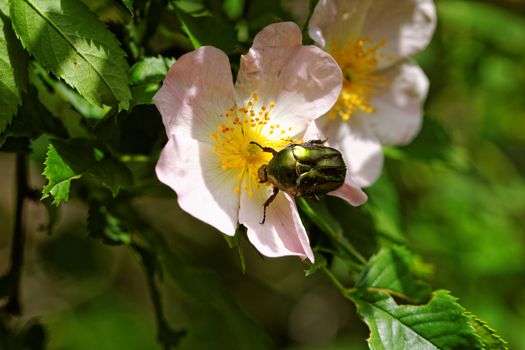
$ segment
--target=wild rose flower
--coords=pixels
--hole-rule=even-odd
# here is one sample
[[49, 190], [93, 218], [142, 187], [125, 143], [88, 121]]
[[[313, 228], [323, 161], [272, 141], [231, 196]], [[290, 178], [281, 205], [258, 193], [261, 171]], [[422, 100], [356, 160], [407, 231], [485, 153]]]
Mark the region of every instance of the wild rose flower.
[[[314, 260], [308, 237], [302, 224], [293, 198], [281, 191], [267, 209], [265, 224], [260, 224], [263, 213], [263, 203], [272, 194], [272, 187], [259, 183], [257, 172], [260, 166], [267, 163], [272, 156], [249, 142], [254, 142], [279, 151], [291, 142], [307, 141], [306, 128], [314, 120], [328, 111], [337, 100], [341, 87], [342, 73], [334, 59], [316, 46], [301, 46], [302, 35], [296, 24], [290, 22], [273, 24], [258, 33], [248, 54], [242, 56], [237, 82], [233, 85], [229, 61], [223, 52], [213, 47], [202, 47], [179, 58], [171, 68], [161, 88], [153, 99], [161, 114], [168, 137], [168, 142], [162, 152], [156, 170], [158, 178], [178, 194], [178, 202], [182, 209], [228, 235], [234, 235], [238, 222], [246, 226], [249, 240], [263, 254], [270, 257], [293, 255]], [[357, 205], [366, 201], [366, 195], [349, 180], [338, 190], [331, 193]]]
[[342, 151], [346, 164], [355, 183], [362, 187], [371, 185], [380, 174], [383, 161], [382, 145], [402, 145], [411, 141], [419, 131], [422, 121], [422, 105], [426, 97], [429, 83], [423, 71], [414, 63], [407, 58], [426, 47], [430, 40], [436, 25], [435, 7], [431, 0], [320, 0], [313, 12], [309, 25], [309, 34], [316, 43], [335, 58], [343, 72], [343, 86], [341, 94], [333, 109], [316, 123], [332, 146]]

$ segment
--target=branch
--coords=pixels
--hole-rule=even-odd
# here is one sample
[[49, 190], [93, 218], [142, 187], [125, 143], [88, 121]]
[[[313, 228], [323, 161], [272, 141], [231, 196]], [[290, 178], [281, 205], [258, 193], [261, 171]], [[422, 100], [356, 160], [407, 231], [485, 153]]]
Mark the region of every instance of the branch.
[[0, 279], [0, 284], [4, 284], [7, 292], [8, 301], [3, 308], [4, 311], [14, 316], [19, 316], [21, 313], [21, 308], [19, 296], [20, 292], [20, 285], [23, 261], [24, 257], [25, 231], [23, 220], [23, 210], [24, 200], [29, 191], [27, 175], [27, 160], [25, 154], [17, 154], [16, 159], [16, 183], [17, 193], [16, 202], [15, 223], [13, 233], [11, 254], [10, 263], [10, 269], [5, 276]]

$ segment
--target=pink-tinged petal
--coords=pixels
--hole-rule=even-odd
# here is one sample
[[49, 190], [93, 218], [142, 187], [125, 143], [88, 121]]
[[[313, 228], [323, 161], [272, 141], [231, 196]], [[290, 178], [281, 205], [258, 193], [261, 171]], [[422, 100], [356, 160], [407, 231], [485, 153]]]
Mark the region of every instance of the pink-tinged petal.
[[320, 0], [317, 4], [312, 14], [308, 27], [309, 35], [320, 47], [325, 48], [328, 52], [335, 39], [340, 44], [345, 43], [349, 40], [355, 40], [360, 35], [365, 18], [371, 2], [371, 0], [352, 1], [344, 0]]
[[205, 46], [182, 56], [172, 65], [160, 89], [156, 94], [153, 99], [160, 112], [168, 135], [173, 133], [176, 128], [178, 133], [183, 133], [203, 142], [211, 142], [209, 133], [217, 131], [217, 125], [221, 124], [220, 115], [225, 114], [230, 107], [234, 106], [234, 90], [231, 70], [228, 58], [222, 51], [213, 47]]
[[374, 106], [376, 111], [367, 117], [368, 125], [383, 145], [403, 145], [409, 143], [417, 134], [421, 128], [423, 111], [422, 106], [427, 94], [429, 85], [428, 79], [420, 67], [416, 64], [408, 61], [405, 61], [389, 69], [384, 73], [391, 82], [390, 90], [380, 95], [374, 96]]
[[336, 190], [329, 193], [328, 194], [332, 196], [338, 197], [344, 200], [353, 206], [359, 206], [363, 204], [368, 200], [367, 196], [360, 188], [355, 185], [348, 182], [345, 182], [340, 188]]
[[240, 102], [246, 101], [252, 92], [256, 92], [260, 98], [257, 104], [269, 106], [272, 102], [276, 105], [272, 110], [270, 116], [272, 123], [278, 123], [284, 128], [292, 127], [294, 135], [304, 132], [308, 123], [327, 112], [337, 100], [342, 84], [342, 73], [334, 59], [324, 51], [314, 46], [302, 46], [302, 33], [296, 24], [291, 21], [269, 25], [256, 35], [253, 45], [247, 54], [242, 56], [240, 68], [236, 84], [236, 88]]
[[367, 125], [367, 121], [368, 115], [360, 115], [356, 112], [347, 123], [339, 120], [330, 120], [325, 117], [317, 123], [319, 127], [325, 134], [328, 144], [341, 152], [347, 167], [346, 181], [358, 187], [367, 187], [374, 183], [380, 175], [382, 168], [384, 156], [381, 145]]
[[381, 52], [387, 56], [390, 56], [390, 60], [381, 60], [381, 68], [391, 64], [399, 57], [407, 57], [420, 51], [426, 47], [431, 40], [436, 24], [436, 12], [434, 4], [432, 0], [374, 0], [368, 12], [362, 31], [363, 37], [370, 37], [374, 43], [386, 39], [386, 44], [382, 48]]
[[313, 264], [314, 260], [314, 256], [310, 246], [308, 237], [300, 218], [294, 201], [285, 192], [280, 192], [272, 203], [267, 208], [265, 224], [260, 224], [263, 217], [263, 204], [271, 194], [272, 190], [268, 187], [255, 192], [252, 198], [244, 191], [241, 192], [241, 205], [239, 215], [239, 222], [245, 225], [248, 230], [247, 234], [250, 241], [261, 254], [270, 257], [291, 256], [289, 255], [299, 256], [304, 259], [308, 258]]
[[156, 171], [158, 179], [173, 189], [177, 193], [179, 206], [190, 214], [216, 228], [227, 235], [234, 235], [237, 224], [240, 197], [233, 190], [238, 186], [237, 175], [229, 171], [221, 170], [220, 161], [215, 155], [212, 146], [178, 134], [177, 137], [171, 137], [162, 152], [156, 167]]

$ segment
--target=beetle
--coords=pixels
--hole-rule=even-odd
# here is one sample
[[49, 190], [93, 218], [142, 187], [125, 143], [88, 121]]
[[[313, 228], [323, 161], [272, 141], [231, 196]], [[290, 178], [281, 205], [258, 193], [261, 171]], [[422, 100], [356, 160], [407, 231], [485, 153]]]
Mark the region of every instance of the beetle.
[[346, 167], [342, 155], [338, 150], [324, 145], [327, 140], [311, 140], [304, 143], [291, 143], [281, 150], [277, 151], [270, 147], [265, 147], [255, 142], [249, 142], [259, 147], [265, 152], [271, 153], [273, 157], [268, 163], [261, 166], [258, 170], [259, 183], [269, 183], [273, 185], [273, 193], [263, 204], [263, 220], [259, 223], [264, 224], [266, 216], [266, 209], [275, 198], [280, 190], [285, 192], [294, 197], [303, 197], [319, 199], [318, 196], [335, 190], [343, 185], [346, 174]]

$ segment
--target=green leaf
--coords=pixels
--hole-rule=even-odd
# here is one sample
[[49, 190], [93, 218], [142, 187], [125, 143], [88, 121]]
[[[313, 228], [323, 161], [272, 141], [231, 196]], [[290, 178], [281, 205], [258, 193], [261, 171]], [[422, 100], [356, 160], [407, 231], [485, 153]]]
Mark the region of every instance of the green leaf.
[[121, 0], [124, 5], [128, 10], [132, 15], [133, 13], [133, 0]]
[[175, 63], [175, 59], [159, 56], [157, 57], [146, 57], [141, 60], [137, 62], [130, 68], [131, 85], [137, 85], [151, 83], [158, 83], [163, 81], [170, 67]]
[[27, 57], [13, 31], [9, 18], [0, 11], [0, 103], [2, 107], [0, 109], [0, 132], [4, 131], [7, 126], [12, 120], [17, 111], [18, 107], [21, 102], [21, 96], [22, 92], [25, 88], [27, 79]]
[[2, 146], [8, 137], [25, 137], [35, 139], [43, 133], [64, 138], [68, 136], [67, 131], [59, 119], [52, 116], [49, 112], [40, 102], [35, 88], [30, 85], [27, 92], [23, 97], [23, 103], [13, 121], [0, 136], [0, 146]]
[[151, 104], [153, 95], [157, 92], [169, 69], [176, 59], [161, 57], [147, 57], [132, 66], [130, 73], [132, 86], [131, 85], [132, 99], [132, 106], [144, 104]]
[[356, 303], [359, 314], [367, 324], [371, 332], [368, 341], [370, 348], [376, 350], [403, 350], [407, 349], [430, 350], [459, 350], [482, 349], [482, 345], [475, 333], [475, 329], [470, 324], [465, 311], [447, 291], [441, 290], [435, 291], [429, 303], [421, 306], [407, 305], [398, 305], [386, 292], [368, 292], [360, 290], [351, 293], [347, 296]]
[[357, 282], [356, 287], [366, 289], [381, 289], [388, 293], [402, 298], [413, 303], [419, 304], [428, 300], [430, 296], [431, 291], [429, 286], [418, 279], [418, 269], [421, 264], [411, 252], [404, 247], [399, 246], [395, 246], [387, 249], [383, 249], [376, 255], [371, 258], [363, 270]]
[[9, 0], [0, 0], [0, 12], [4, 15], [8, 17], [9, 17]]
[[127, 167], [117, 159], [103, 153], [92, 141], [85, 139], [70, 139], [68, 140], [52, 140], [50, 144], [45, 162], [45, 167], [43, 175], [47, 178], [48, 183], [43, 189], [43, 195], [42, 199], [47, 198], [50, 194], [54, 197], [53, 204], [57, 205], [64, 201], [68, 200], [71, 181], [79, 178], [86, 174], [93, 176], [96, 178], [116, 196], [122, 187], [130, 187], [132, 180], [131, 173]]
[[367, 193], [369, 198], [368, 202], [364, 209], [368, 211], [372, 217], [376, 231], [389, 240], [398, 243], [404, 243], [405, 239], [401, 231], [399, 204], [399, 200], [396, 190], [385, 169], [380, 177], [373, 186], [367, 189]]
[[127, 108], [131, 96], [128, 84], [128, 66], [118, 42], [110, 31], [80, 1], [72, 1], [50, 0], [46, 1], [30, 0], [13, 0], [11, 4], [11, 14], [15, 31], [26, 49], [47, 69], [73, 87], [90, 102], [100, 105], [115, 106], [119, 103], [122, 108]]
[[237, 42], [237, 37], [234, 25], [217, 16], [206, 15], [194, 16], [177, 7], [177, 2], [175, 2], [176, 13], [180, 21], [182, 22], [184, 31], [188, 36], [194, 48], [206, 45], [211, 45], [220, 48], [228, 54], [233, 51]]
[[317, 253], [318, 252], [314, 252], [315, 254], [315, 263], [311, 264], [305, 272], [305, 276], [308, 277], [312, 275], [318, 270], [326, 267], [327, 266], [327, 262], [326, 258], [322, 255]]
[[476, 331], [482, 342], [484, 346], [483, 349], [486, 350], [508, 350], [507, 342], [504, 340], [491, 328], [484, 322], [471, 313], [466, 313], [470, 318], [470, 323], [475, 327]]
[[94, 202], [89, 205], [87, 226], [89, 234], [92, 238], [97, 238], [103, 240], [106, 244], [117, 245], [123, 244], [126, 245], [130, 244], [131, 240], [131, 234], [123, 226], [120, 220], [109, 212], [107, 208], [102, 203]]

